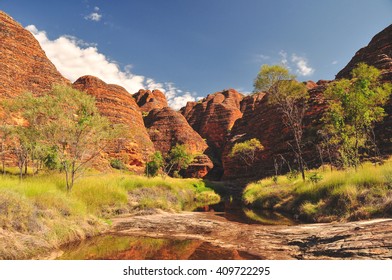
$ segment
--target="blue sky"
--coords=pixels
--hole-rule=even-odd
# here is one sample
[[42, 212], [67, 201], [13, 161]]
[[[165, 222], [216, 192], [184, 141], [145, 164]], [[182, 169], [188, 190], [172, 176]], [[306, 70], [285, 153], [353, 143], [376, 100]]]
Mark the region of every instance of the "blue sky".
[[242, 92], [252, 92], [253, 80], [262, 64], [285, 63], [300, 80], [333, 79], [335, 74], [345, 66], [358, 49], [366, 45], [374, 35], [392, 23], [392, 0], [339, 0], [323, 1], [307, 0], [299, 1], [279, 0], [275, 1], [253, 0], [123, 0], [110, 1], [102, 0], [34, 1], [28, 0], [0, 0], [0, 8], [33, 32], [51, 59], [63, 75], [72, 80], [84, 74], [93, 74], [108, 82], [120, 83], [131, 92], [141, 87], [165, 89], [171, 105], [177, 109], [187, 101], [227, 88], [234, 88]]

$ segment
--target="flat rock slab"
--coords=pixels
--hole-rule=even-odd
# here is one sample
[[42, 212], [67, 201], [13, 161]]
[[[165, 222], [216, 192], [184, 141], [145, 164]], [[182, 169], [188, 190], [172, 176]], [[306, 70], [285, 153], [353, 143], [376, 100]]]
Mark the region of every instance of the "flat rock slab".
[[113, 221], [111, 233], [162, 238], [191, 239], [201, 240], [225, 248], [243, 251], [260, 258], [276, 260], [282, 259], [392, 259], [392, 219], [378, 219], [374, 220], [343, 223], [313, 224], [308, 224], [292, 226], [281, 226], [251, 225], [228, 221], [222, 217], [217, 216], [211, 213], [183, 212], [181, 213], [162, 213], [140, 216], [125, 216], [117, 218]]

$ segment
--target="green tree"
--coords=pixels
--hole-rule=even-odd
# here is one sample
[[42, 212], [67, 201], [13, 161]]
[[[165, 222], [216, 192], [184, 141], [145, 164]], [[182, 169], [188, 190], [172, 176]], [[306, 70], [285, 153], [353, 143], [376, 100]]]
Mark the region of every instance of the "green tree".
[[151, 157], [151, 160], [146, 163], [145, 172], [145, 173], [148, 177], [152, 177], [156, 176], [161, 168], [163, 168], [164, 164], [164, 160], [162, 155], [160, 151], [156, 151]]
[[[31, 145], [36, 142], [41, 145], [56, 151], [56, 155], [65, 174], [65, 178], [67, 190], [71, 191], [75, 181], [92, 162], [102, 151], [109, 141], [117, 137], [121, 130], [119, 127], [111, 124], [108, 119], [100, 115], [96, 106], [94, 98], [84, 93], [67, 86], [55, 86], [52, 91], [40, 96], [34, 96], [30, 94], [26, 94], [20, 98], [16, 99], [13, 105], [27, 122], [26, 131], [31, 131], [31, 135], [34, 135], [34, 141], [27, 137], [27, 145]], [[19, 132], [17, 136], [27, 135]]]
[[186, 169], [193, 160], [193, 158], [194, 158], [192, 154], [188, 152], [188, 149], [185, 144], [177, 144], [173, 147], [172, 147], [168, 154], [165, 158], [165, 162], [164, 171], [167, 174], [171, 174], [173, 170], [178, 172], [181, 170]]
[[366, 148], [366, 145], [370, 139], [369, 137], [373, 132], [374, 124], [379, 121], [385, 116], [385, 112], [382, 107], [386, 102], [391, 93], [392, 89], [391, 84], [387, 83], [380, 83], [380, 71], [374, 67], [368, 65], [360, 62], [352, 72], [352, 79], [341, 79], [330, 84], [325, 91], [325, 96], [328, 102], [328, 109], [323, 118], [324, 124], [324, 129], [329, 136], [331, 145], [336, 146], [343, 166], [352, 166], [356, 168], [360, 162], [360, 150]]
[[295, 80], [295, 76], [290, 74], [288, 69], [283, 66], [277, 65], [263, 65], [254, 82], [255, 91], [263, 91], [269, 93], [268, 98], [269, 103], [276, 106], [278, 110], [282, 113], [282, 120], [285, 126], [289, 128], [294, 137], [294, 145], [290, 144], [297, 157], [300, 171], [302, 175], [303, 180], [305, 180], [305, 164], [303, 158], [302, 144], [303, 132], [303, 121], [309, 97], [307, 90], [304, 84]]
[[251, 139], [240, 143], [237, 143], [233, 146], [229, 155], [229, 157], [236, 158], [240, 159], [246, 166], [252, 166], [257, 157], [257, 151], [261, 151], [265, 148], [263, 146], [258, 139], [254, 138]]

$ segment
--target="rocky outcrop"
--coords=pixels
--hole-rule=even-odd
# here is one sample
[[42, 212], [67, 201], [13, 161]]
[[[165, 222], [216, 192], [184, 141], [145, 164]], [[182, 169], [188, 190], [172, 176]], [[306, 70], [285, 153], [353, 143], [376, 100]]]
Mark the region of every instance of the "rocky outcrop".
[[[238, 119], [235, 123], [228, 137], [228, 141], [222, 153], [222, 159], [224, 171], [224, 179], [230, 179], [250, 177], [263, 177], [273, 175], [276, 167], [279, 173], [288, 171], [291, 167], [295, 167], [295, 156], [290, 145], [293, 140], [293, 136], [290, 130], [283, 124], [281, 113], [278, 109], [268, 103], [268, 94], [261, 92], [245, 97], [241, 103], [242, 118]], [[312, 82], [305, 83], [309, 89], [310, 98], [304, 121], [304, 157], [306, 161], [310, 166], [319, 164], [321, 160], [317, 156], [316, 142], [318, 128], [320, 124], [320, 119], [325, 109], [326, 105], [322, 95], [325, 85], [319, 85]], [[259, 139], [265, 149], [256, 153], [256, 159], [251, 167], [247, 166], [239, 160], [229, 156], [231, 150], [235, 143], [244, 142], [253, 138]]]
[[189, 102], [185, 107], [181, 109], [181, 112], [185, 117], [194, 130], [196, 130], [202, 137], [206, 139], [209, 146], [215, 149], [220, 150], [224, 147], [226, 136], [233, 126], [236, 120], [242, 116], [242, 113], [240, 109], [240, 103], [244, 96], [233, 89], [229, 89], [209, 95], [198, 102]]
[[25, 29], [18, 23], [4, 12], [0, 11], [0, 94], [0, 99], [15, 97], [25, 92], [40, 93], [46, 92], [50, 90], [54, 84], [70, 84], [70, 82], [62, 76], [48, 58], [45, 53], [41, 48], [38, 42], [30, 32]]
[[[344, 78], [350, 78], [350, 73], [355, 66], [360, 62], [364, 62], [381, 70], [383, 81], [392, 83], [392, 24], [373, 37], [369, 44], [358, 51], [351, 60], [336, 76], [337, 79]], [[385, 107], [386, 116], [382, 122], [376, 125], [375, 129], [375, 133], [377, 137], [378, 146], [382, 154], [392, 154], [392, 97], [391, 97]]]
[[85, 92], [95, 97], [97, 106], [101, 114], [106, 117], [115, 124], [123, 124], [126, 129], [124, 136], [113, 142], [105, 151], [109, 159], [120, 159], [131, 169], [135, 171], [142, 171], [143, 167], [149, 156], [154, 150], [153, 144], [150, 139], [144, 125], [141, 113], [135, 101], [129, 93], [123, 88], [117, 85], [107, 84], [98, 78], [91, 76], [83, 76], [73, 83], [73, 87], [77, 89]]
[[210, 159], [205, 155], [203, 153], [208, 147], [206, 143], [197, 132], [192, 129], [182, 114], [168, 107], [160, 109], [154, 109], [144, 118], [144, 122], [155, 148], [165, 155], [177, 144], [185, 144], [189, 152], [196, 155], [195, 161], [191, 164], [186, 172], [185, 176], [190, 177], [196, 177], [201, 178], [206, 176], [213, 165]]
[[197, 102], [189, 102], [180, 110], [194, 130], [196, 130], [207, 142], [210, 148], [205, 152], [212, 160], [214, 164], [214, 168], [210, 173], [210, 178], [215, 179], [220, 179], [223, 173], [221, 158], [222, 152], [225, 146], [227, 140], [227, 136], [232, 128], [237, 119], [242, 117], [241, 105], [240, 104], [244, 96], [233, 89], [229, 89], [209, 95], [205, 98]]
[[214, 166], [214, 165], [211, 160], [207, 155], [203, 154], [196, 156], [193, 161], [188, 167], [185, 172], [185, 177], [192, 178], [203, 178], [207, 176], [210, 171]]
[[169, 107], [166, 107], [162, 109], [154, 109], [144, 118], [144, 122], [147, 129], [156, 149], [160, 151], [164, 154], [167, 154], [174, 145], [178, 144], [185, 144], [191, 153], [203, 153], [207, 149], [207, 145], [200, 135], [191, 128], [184, 117], [180, 113], [175, 111]]
[[[22, 27], [19, 23], [5, 13], [0, 10], [0, 103], [5, 100], [14, 98], [28, 92], [38, 94], [50, 91], [55, 84], [69, 84], [71, 83], [60, 74], [41, 48], [38, 42], [30, 32]], [[3, 110], [0, 104], [0, 118], [2, 123], [15, 124], [24, 124], [25, 122], [18, 116], [4, 117]], [[16, 159], [14, 154], [7, 152], [4, 156], [6, 164], [16, 165]]]
[[136, 93], [132, 95], [136, 101], [142, 112], [148, 112], [154, 109], [160, 109], [168, 106], [168, 103], [165, 96], [162, 92], [158, 90], [153, 90], [153, 91], [141, 89]]
[[[229, 179], [252, 176], [259, 177], [274, 175], [275, 163], [280, 171], [288, 171], [288, 162], [295, 166], [295, 158], [292, 148], [288, 144], [292, 139], [292, 133], [282, 124], [280, 114], [276, 109], [268, 105], [268, 97], [263, 94], [245, 97], [241, 103], [241, 110], [244, 116], [236, 122], [230, 134], [222, 156], [224, 171], [224, 178]], [[392, 24], [374, 37], [367, 46], [359, 50], [347, 65], [337, 74], [336, 79], [351, 78], [350, 73], [359, 62], [364, 62], [377, 68], [382, 71], [382, 78], [384, 82], [392, 82]], [[321, 159], [315, 145], [318, 141], [317, 131], [320, 126], [320, 119], [327, 106], [323, 97], [323, 92], [329, 81], [309, 82], [305, 83], [311, 97], [304, 121], [305, 126], [304, 133], [304, 156], [309, 168], [321, 164]], [[227, 156], [235, 143], [251, 139], [256, 137], [264, 145], [265, 149], [259, 153], [253, 167], [249, 171], [249, 167], [244, 166], [234, 159]], [[375, 134], [378, 147], [382, 155], [390, 155], [392, 151], [392, 97], [385, 106], [386, 115], [383, 121], [375, 125]]]
[[381, 70], [383, 74], [384, 79], [388, 81], [392, 81], [392, 24], [386, 28], [382, 31], [373, 37], [369, 44], [358, 51], [356, 53], [349, 63], [336, 75], [336, 79], [346, 78], [350, 78], [350, 74], [352, 70], [358, 63], [363, 62], [367, 64], [375, 67]]

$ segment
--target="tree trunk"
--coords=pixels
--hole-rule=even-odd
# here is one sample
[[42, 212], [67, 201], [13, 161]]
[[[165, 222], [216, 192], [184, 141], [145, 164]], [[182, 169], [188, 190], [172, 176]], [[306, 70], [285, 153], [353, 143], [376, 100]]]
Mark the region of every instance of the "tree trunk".
[[24, 174], [27, 175], [28, 169], [28, 162], [27, 157], [24, 162]]

